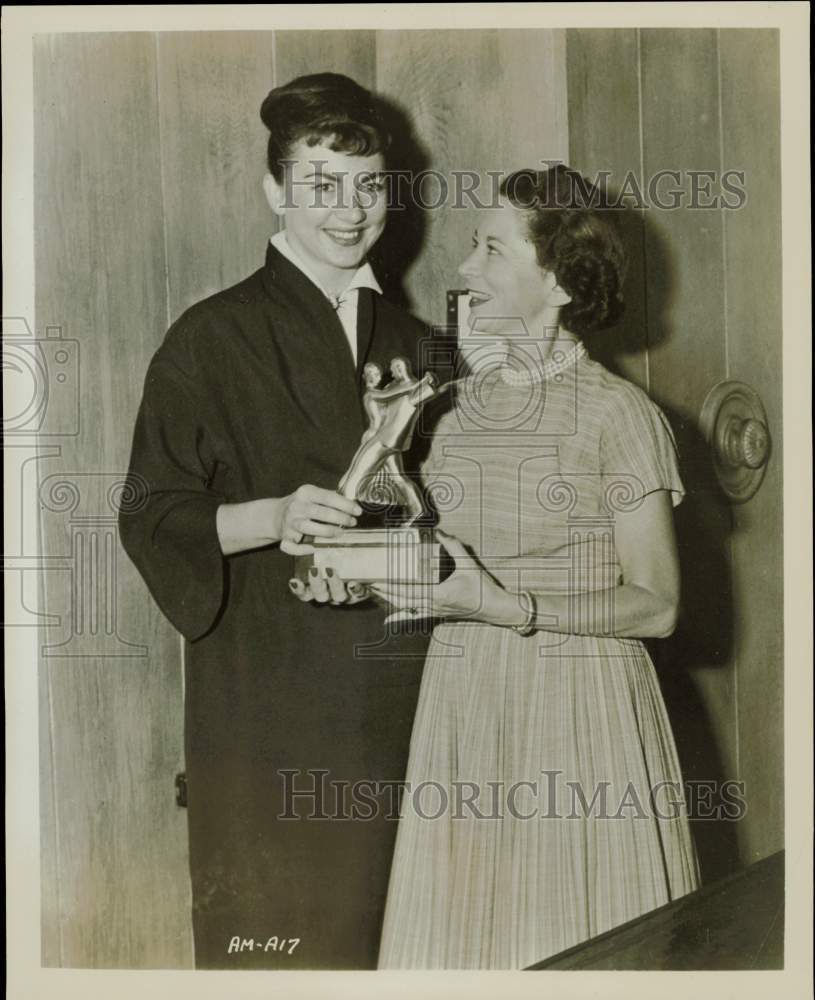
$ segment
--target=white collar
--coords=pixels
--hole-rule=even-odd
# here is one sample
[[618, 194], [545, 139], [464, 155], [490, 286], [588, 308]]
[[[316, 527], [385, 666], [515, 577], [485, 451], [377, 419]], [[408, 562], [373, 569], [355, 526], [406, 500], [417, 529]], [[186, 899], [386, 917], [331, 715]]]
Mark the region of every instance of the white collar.
[[336, 308], [337, 302], [350, 291], [365, 287], [382, 295], [382, 290], [369, 263], [364, 263], [353, 274], [347, 286], [339, 296], [335, 296], [328, 293], [313, 273], [292, 248], [287, 239], [285, 230], [282, 230], [270, 238], [271, 244], [288, 260], [302, 272], [312, 283], [316, 285]]

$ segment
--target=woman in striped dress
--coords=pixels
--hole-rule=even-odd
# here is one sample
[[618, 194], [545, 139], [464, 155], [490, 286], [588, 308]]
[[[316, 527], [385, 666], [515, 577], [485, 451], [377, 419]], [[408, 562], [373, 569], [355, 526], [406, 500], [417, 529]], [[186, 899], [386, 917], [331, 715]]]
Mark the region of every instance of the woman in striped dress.
[[454, 405], [438, 422], [424, 476], [457, 570], [439, 586], [422, 590], [391, 587], [379, 591], [395, 608], [394, 620], [431, 616], [438, 619], [423, 675], [381, 943], [379, 968], [520, 969], [694, 890], [698, 883], [697, 861], [684, 808], [676, 750], [655, 672], [641, 639], [670, 635], [676, 622], [679, 584], [671, 508], [683, 497], [672, 436], [664, 416], [642, 391], [588, 358], [579, 335], [615, 323], [622, 310], [623, 252], [605, 212], [585, 208], [576, 174], [561, 166], [545, 172], [524, 171], [506, 178], [499, 206], [480, 211], [471, 254], [459, 269], [469, 283], [471, 340], [484, 346], [470, 356], [470, 374], [457, 385]]

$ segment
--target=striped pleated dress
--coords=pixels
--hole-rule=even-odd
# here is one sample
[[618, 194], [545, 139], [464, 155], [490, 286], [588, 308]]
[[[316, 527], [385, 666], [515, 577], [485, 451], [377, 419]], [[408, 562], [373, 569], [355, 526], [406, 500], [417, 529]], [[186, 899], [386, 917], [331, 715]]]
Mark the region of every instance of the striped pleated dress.
[[[696, 889], [699, 869], [682, 798], [681, 776], [674, 741], [653, 665], [641, 641], [540, 631], [527, 638], [505, 628], [467, 622], [437, 625], [428, 653], [415, 722], [380, 949], [379, 968], [521, 969]], [[438, 422], [424, 476], [444, 530], [460, 539], [506, 589], [536, 592], [539, 612], [545, 612], [545, 595], [596, 592], [598, 601], [610, 602], [621, 575], [614, 544], [614, 512], [634, 509], [651, 491], [668, 490], [676, 505], [683, 495], [671, 432], [661, 412], [641, 390], [590, 360], [580, 344], [553, 354], [554, 364], [517, 371], [509, 362], [489, 367], [459, 383], [454, 405]]]

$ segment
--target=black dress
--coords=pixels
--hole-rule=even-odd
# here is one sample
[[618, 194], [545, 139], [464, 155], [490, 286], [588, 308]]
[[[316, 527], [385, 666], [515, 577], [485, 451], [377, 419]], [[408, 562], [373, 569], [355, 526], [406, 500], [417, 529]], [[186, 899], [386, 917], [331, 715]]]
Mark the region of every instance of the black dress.
[[149, 366], [134, 436], [131, 463], [132, 502], [120, 513], [120, 537], [162, 611], [185, 638], [185, 744], [196, 966], [204, 968], [374, 968], [398, 812], [394, 786], [403, 778], [427, 637], [384, 629], [382, 609], [368, 603], [350, 607], [303, 604], [287, 590], [294, 560], [273, 546], [223, 558], [214, 522], [218, 504], [287, 495], [304, 482], [335, 489], [359, 442], [364, 422], [361, 401], [361, 366], [370, 359], [385, 368], [395, 355], [405, 355], [420, 372], [423, 326], [367, 288], [359, 291], [357, 365], [335, 312], [318, 288], [271, 246], [264, 267], [237, 285], [193, 306], [173, 325]]

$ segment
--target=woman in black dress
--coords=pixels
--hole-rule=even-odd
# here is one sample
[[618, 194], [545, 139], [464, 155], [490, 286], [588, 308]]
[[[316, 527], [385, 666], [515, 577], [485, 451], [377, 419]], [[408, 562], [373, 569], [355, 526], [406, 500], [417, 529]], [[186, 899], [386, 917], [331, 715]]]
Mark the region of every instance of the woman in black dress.
[[297, 79], [269, 93], [260, 112], [269, 130], [269, 170], [263, 184], [271, 209], [286, 226], [267, 246], [265, 265], [244, 281], [193, 306], [174, 323], [149, 366], [133, 441], [130, 476], [137, 500], [119, 517], [122, 541], [162, 611], [185, 638], [185, 743], [196, 965], [211, 968], [369, 968], [375, 964], [396, 822], [390, 786], [372, 808], [372, 788], [358, 783], [402, 780], [426, 640], [385, 630], [382, 610], [366, 602], [350, 607], [333, 581], [314, 581], [315, 595], [328, 605], [318, 610], [295, 599], [287, 586], [304, 535], [329, 535], [355, 523], [360, 507], [335, 492], [365, 429], [361, 398], [365, 363], [387, 366], [395, 355], [406, 356], [418, 371], [422, 325], [384, 300], [366, 258], [385, 226], [384, 172], [389, 138], [378, 100], [345, 76], [321, 74]]

